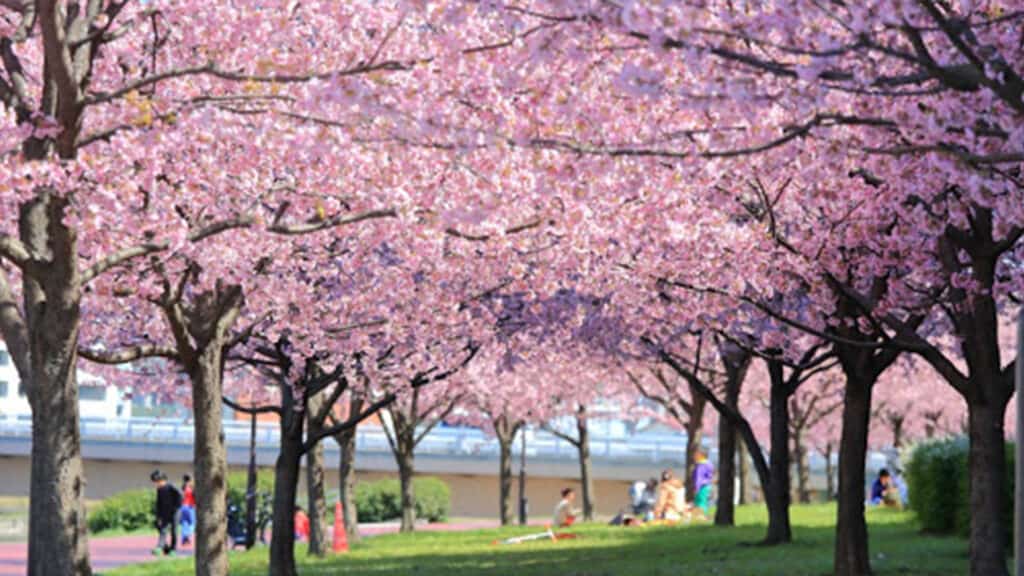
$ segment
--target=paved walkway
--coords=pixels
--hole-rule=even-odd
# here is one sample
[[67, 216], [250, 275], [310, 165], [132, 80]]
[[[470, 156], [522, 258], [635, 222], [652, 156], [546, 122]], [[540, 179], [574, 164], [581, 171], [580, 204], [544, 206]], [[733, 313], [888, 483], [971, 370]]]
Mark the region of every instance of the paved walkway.
[[[119, 566], [158, 560], [150, 553], [156, 541], [156, 534], [151, 535], [127, 536], [111, 538], [90, 538], [90, 557], [95, 570], [101, 571]], [[27, 544], [23, 543], [0, 543], [0, 576], [24, 576], [26, 572]], [[482, 520], [480, 521], [467, 521], [451, 524], [425, 524], [416, 526], [418, 531], [461, 531], [494, 528], [499, 525], [493, 521]], [[380, 523], [360, 526], [360, 533], [365, 537], [398, 532], [399, 523]], [[179, 549], [179, 556], [192, 556], [192, 547]]]

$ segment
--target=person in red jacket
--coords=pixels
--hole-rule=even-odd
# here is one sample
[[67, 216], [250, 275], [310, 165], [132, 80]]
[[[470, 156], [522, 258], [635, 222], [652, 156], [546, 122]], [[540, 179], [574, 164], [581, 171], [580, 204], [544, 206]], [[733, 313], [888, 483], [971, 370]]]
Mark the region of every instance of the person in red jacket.
[[294, 517], [294, 525], [295, 539], [299, 541], [304, 541], [308, 540], [310, 531], [310, 524], [309, 517], [302, 508], [297, 506]]
[[196, 506], [193, 483], [190, 476], [187, 474], [183, 476], [182, 485], [182, 506], [179, 512], [179, 520], [181, 539], [181, 544], [184, 546], [190, 544], [195, 525], [195, 512]]

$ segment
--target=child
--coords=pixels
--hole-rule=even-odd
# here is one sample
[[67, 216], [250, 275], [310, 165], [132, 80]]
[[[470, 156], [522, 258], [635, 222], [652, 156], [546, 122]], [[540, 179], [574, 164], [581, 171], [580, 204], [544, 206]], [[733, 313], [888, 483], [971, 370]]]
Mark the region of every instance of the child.
[[310, 533], [310, 524], [309, 517], [302, 508], [297, 506], [294, 517], [294, 525], [295, 539], [298, 541], [307, 541]]
[[893, 508], [902, 508], [902, 501], [900, 493], [898, 489], [894, 484], [891, 476], [888, 470], [884, 468], [879, 471], [878, 476], [872, 485], [871, 493], [870, 504], [875, 505], [882, 505]]
[[570, 488], [566, 488], [561, 491], [562, 499], [556, 507], [554, 513], [553, 524], [557, 527], [567, 527], [573, 524], [579, 512], [573, 508], [573, 503], [575, 499], [575, 492]]
[[187, 474], [183, 476], [182, 487], [182, 505], [179, 514], [179, 521], [181, 532], [181, 543], [184, 547], [190, 544], [195, 525], [195, 508], [196, 506], [192, 478]]
[[182, 502], [182, 497], [180, 491], [167, 481], [167, 476], [158, 470], [154, 470], [150, 477], [156, 489], [156, 496], [154, 509], [155, 517], [155, 525], [159, 533], [157, 546], [153, 551], [154, 555], [174, 556], [176, 547], [176, 518]]
[[712, 465], [708, 460], [706, 453], [702, 450], [698, 450], [695, 455], [696, 466], [694, 467], [692, 483], [694, 492], [694, 506], [701, 510], [705, 518], [709, 515], [714, 469]]

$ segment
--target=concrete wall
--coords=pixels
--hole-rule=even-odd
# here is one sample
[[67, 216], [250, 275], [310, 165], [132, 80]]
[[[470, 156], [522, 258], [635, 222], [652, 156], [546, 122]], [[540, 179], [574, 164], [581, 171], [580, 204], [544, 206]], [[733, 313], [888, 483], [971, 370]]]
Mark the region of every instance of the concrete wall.
[[[178, 483], [182, 475], [191, 472], [191, 465], [179, 463], [138, 462], [88, 459], [84, 462], [87, 481], [86, 496], [88, 500], [99, 500], [124, 490], [150, 487], [149, 474], [157, 466], [169, 475], [173, 482]], [[469, 474], [430, 473], [446, 482], [450, 486], [452, 494], [452, 517], [498, 518], [498, 481], [496, 476]], [[573, 478], [527, 477], [527, 494], [531, 519], [538, 519], [550, 516], [559, 498], [560, 489], [569, 486], [579, 491], [579, 481]], [[0, 456], [0, 496], [29, 496], [30, 459], [23, 456]], [[601, 516], [611, 517], [628, 504], [628, 481], [599, 479], [595, 481], [597, 513]], [[393, 472], [357, 471], [357, 480], [364, 481], [396, 477]], [[336, 470], [327, 470], [329, 490], [337, 484]], [[513, 484], [513, 498], [518, 498], [518, 483]], [[260, 474], [273, 474], [272, 469], [262, 468]], [[300, 487], [300, 498], [305, 496], [304, 482]], [[231, 467], [232, 472], [242, 472], [245, 468]]]

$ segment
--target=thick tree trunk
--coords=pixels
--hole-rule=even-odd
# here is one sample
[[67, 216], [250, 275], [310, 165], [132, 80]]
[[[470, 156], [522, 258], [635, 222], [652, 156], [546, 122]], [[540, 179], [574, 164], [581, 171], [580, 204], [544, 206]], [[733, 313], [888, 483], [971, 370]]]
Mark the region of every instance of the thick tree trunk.
[[35, 576], [91, 575], [88, 548], [84, 500], [85, 480], [80, 447], [78, 389], [76, 375], [78, 332], [80, 318], [76, 237], [62, 222], [67, 201], [44, 190], [38, 197], [22, 206], [19, 222], [20, 238], [33, 254], [49, 256], [48, 266], [32, 275], [24, 272], [22, 294], [25, 309], [28, 341], [28, 360], [16, 348], [25, 343], [19, 336], [11, 345], [26, 385], [32, 410], [33, 434], [30, 497], [28, 574]]
[[789, 513], [791, 484], [790, 479], [789, 435], [789, 401], [790, 395], [787, 384], [783, 379], [783, 368], [780, 362], [769, 361], [769, 369], [772, 374], [772, 382], [770, 394], [770, 482], [764, 491], [769, 514], [769, 522], [765, 544], [775, 544], [791, 542], [792, 537]]
[[[733, 422], [720, 413], [719, 424], [719, 465], [718, 500], [714, 523], [720, 526], [733, 526], [735, 522], [735, 512], [736, 450], [737, 431]], [[729, 343], [720, 345], [720, 351], [727, 375], [724, 404], [730, 409], [737, 411], [743, 382], [751, 361], [751, 354]]]
[[499, 434], [498, 437], [500, 453], [499, 458], [499, 513], [501, 526], [512, 525], [514, 514], [512, 499], [512, 442], [515, 436], [511, 436]]
[[583, 510], [584, 520], [589, 522], [594, 520], [595, 497], [596, 497], [592, 474], [592, 463], [590, 449], [590, 440], [589, 431], [583, 407], [577, 416], [578, 446]]
[[80, 451], [78, 393], [74, 370], [74, 346], [68, 354], [52, 353], [47, 356], [34, 353], [33, 360], [34, 387], [29, 529], [29, 555], [28, 574], [35, 576], [87, 575], [91, 573], [86, 537], [86, 516], [84, 504], [85, 478]]
[[271, 576], [296, 576], [294, 549], [295, 539], [295, 526], [294, 521], [296, 497], [301, 466], [301, 455], [303, 432], [303, 417], [293, 409], [290, 395], [284, 391], [287, 386], [281, 386], [283, 397], [281, 415], [280, 449], [275, 466], [275, 475], [269, 572]]
[[[308, 550], [310, 555], [323, 556], [328, 550], [326, 523], [327, 510], [324, 480], [324, 464], [323, 447], [320, 442], [306, 454], [306, 458], [308, 514], [310, 523], [309, 545]], [[308, 435], [313, 436], [320, 433], [322, 429], [321, 422], [317, 420], [316, 414], [320, 411], [323, 400], [322, 395], [316, 395], [308, 400], [306, 412]]]
[[690, 384], [690, 401], [686, 425], [687, 442], [686, 446], [685, 483], [688, 499], [692, 502], [695, 496], [695, 492], [692, 485], [693, 473], [696, 466], [696, 452], [702, 448], [704, 419], [707, 403], [706, 399]]
[[839, 501], [834, 562], [834, 576], [865, 576], [871, 573], [868, 549], [868, 535], [864, 512], [865, 469], [868, 443], [868, 430], [871, 411], [871, 400], [873, 381], [856, 372], [847, 371], [839, 455]]
[[319, 443], [315, 448], [308, 452], [306, 456], [308, 511], [310, 521], [309, 554], [316, 556], [323, 556], [328, 551], [327, 534], [327, 510], [324, 480], [324, 471], [323, 448]]
[[1005, 402], [997, 401], [998, 405], [975, 403], [969, 405], [970, 450], [969, 454], [971, 527], [970, 538], [970, 576], [1007, 576], [1005, 515], [1012, 514], [1012, 507], [1005, 502], [1006, 475], [1005, 433], [1004, 428]]
[[340, 449], [339, 474], [339, 498], [343, 506], [344, 524], [349, 541], [355, 541], [359, 540], [358, 519], [355, 499], [356, 471], [355, 467], [356, 449], [356, 426], [348, 430], [340, 433], [335, 437]]
[[717, 526], [733, 526], [735, 522], [734, 515], [735, 485], [736, 471], [735, 467], [736, 461], [736, 434], [734, 428], [727, 418], [720, 415], [718, 428], [719, 432], [718, 445], [719, 449], [718, 472], [718, 499], [714, 522]]
[[[792, 433], [792, 437], [793, 449], [796, 457], [797, 473], [797, 489], [798, 499], [800, 503], [805, 504], [810, 503], [811, 499], [810, 490], [810, 474], [808, 449], [804, 440], [802, 431], [797, 430]], [[830, 466], [827, 463], [826, 468]]]
[[193, 412], [195, 433], [194, 442], [194, 461], [196, 506], [195, 568], [197, 576], [226, 576], [228, 572], [228, 549], [226, 504], [227, 498], [227, 461], [222, 428], [222, 369], [221, 346], [219, 342], [214, 342], [201, 350], [194, 373], [190, 375], [192, 384]]
[[414, 531], [416, 517], [414, 488], [413, 484], [414, 468], [414, 450], [411, 442], [403, 442], [399, 439], [399, 449], [395, 454], [398, 465], [401, 493], [401, 524], [400, 531], [405, 533]]

